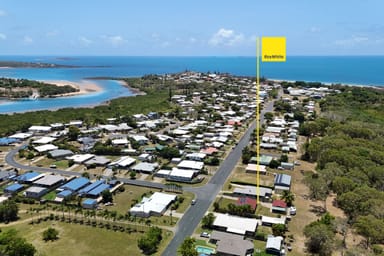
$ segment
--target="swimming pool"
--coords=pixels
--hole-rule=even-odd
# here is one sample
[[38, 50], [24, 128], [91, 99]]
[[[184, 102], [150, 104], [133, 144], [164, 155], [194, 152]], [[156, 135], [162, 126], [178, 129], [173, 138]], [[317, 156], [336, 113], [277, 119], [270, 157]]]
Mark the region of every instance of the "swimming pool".
[[215, 250], [211, 248], [207, 247], [200, 246], [196, 246], [196, 251], [198, 252], [199, 256], [211, 255], [212, 254], [216, 251]]

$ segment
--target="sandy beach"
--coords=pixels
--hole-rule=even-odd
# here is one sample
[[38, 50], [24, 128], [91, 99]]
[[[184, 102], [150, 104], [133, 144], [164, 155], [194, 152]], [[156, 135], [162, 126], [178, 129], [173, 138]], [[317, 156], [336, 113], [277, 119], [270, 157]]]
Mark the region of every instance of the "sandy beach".
[[118, 80], [119, 83], [123, 86], [127, 88], [135, 95], [146, 95], [146, 93], [142, 91], [139, 90], [139, 89], [131, 87], [128, 83], [122, 80]]
[[58, 95], [55, 95], [55, 97], [62, 97], [80, 95], [90, 93], [103, 91], [103, 87], [102, 89], [99, 85], [88, 80], [83, 80], [80, 82], [76, 82], [64, 80], [43, 80], [42, 82], [48, 83], [50, 84], [54, 84], [58, 86], [62, 86], [69, 85], [79, 90], [78, 92], [75, 92]]

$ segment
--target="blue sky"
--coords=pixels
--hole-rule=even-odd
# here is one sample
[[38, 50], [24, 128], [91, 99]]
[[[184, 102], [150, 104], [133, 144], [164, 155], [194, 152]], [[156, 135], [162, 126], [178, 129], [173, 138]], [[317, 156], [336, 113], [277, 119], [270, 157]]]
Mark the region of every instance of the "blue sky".
[[226, 0], [139, 0], [135, 1], [125, 0], [67, 0], [63, 1], [41, 0], [26, 1], [18, 0], [0, 0], [0, 55], [83, 55], [196, 56], [255, 56], [255, 38], [261, 36], [285, 36], [287, 40], [287, 55], [384, 55], [384, 21], [381, 14], [384, 9], [384, 0], [327, 0], [319, 1], [297, 0]]

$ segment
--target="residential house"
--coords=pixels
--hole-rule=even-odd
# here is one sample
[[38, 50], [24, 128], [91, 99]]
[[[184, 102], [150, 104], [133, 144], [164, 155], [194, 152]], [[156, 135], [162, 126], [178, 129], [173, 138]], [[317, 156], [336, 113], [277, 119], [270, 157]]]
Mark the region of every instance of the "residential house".
[[266, 246], [266, 253], [273, 255], [277, 255], [278, 256], [282, 255], [283, 245], [283, 237], [279, 236], [276, 237], [272, 236], [268, 236]]
[[286, 174], [276, 174], [274, 181], [274, 189], [276, 193], [282, 192], [282, 191], [286, 190], [290, 190], [291, 182], [291, 176]]
[[252, 236], [254, 235], [258, 225], [258, 220], [253, 218], [247, 218], [236, 216], [234, 216], [226, 214], [216, 213], [215, 215], [216, 217], [213, 224], [214, 229], [216, 230], [237, 234], [248, 236]]
[[254, 249], [254, 245], [252, 241], [245, 239], [240, 235], [231, 234], [214, 230], [210, 236], [210, 242], [216, 244], [216, 255], [244, 256], [253, 255]]

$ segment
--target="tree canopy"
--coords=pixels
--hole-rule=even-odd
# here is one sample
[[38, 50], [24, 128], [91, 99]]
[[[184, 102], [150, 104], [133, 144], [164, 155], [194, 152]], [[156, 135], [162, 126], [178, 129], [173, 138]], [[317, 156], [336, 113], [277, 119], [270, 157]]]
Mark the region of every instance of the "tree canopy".
[[[333, 192], [337, 195], [336, 200], [337, 206], [341, 208], [348, 218], [348, 223], [355, 231], [366, 239], [366, 246], [372, 248], [373, 243], [384, 243], [383, 233], [384, 213], [384, 128], [384, 91], [371, 88], [349, 87], [339, 87], [340, 93], [330, 95], [320, 101], [321, 117], [313, 121], [306, 121], [300, 127], [300, 133], [311, 137], [304, 146], [303, 159], [317, 162], [316, 172], [305, 178], [310, 190], [310, 198], [325, 200], [329, 193]], [[326, 224], [307, 225], [305, 232], [308, 239], [307, 247], [312, 253], [321, 250], [327, 252], [333, 240], [331, 233], [327, 228]]]
[[151, 227], [147, 233], [138, 240], [138, 247], [142, 250], [145, 255], [150, 255], [156, 252], [157, 248], [160, 243], [162, 239], [162, 231], [160, 228], [156, 227]]
[[15, 201], [11, 200], [7, 200], [0, 204], [0, 222], [8, 222], [13, 221], [18, 219], [18, 206]]
[[0, 255], [15, 256], [31, 256], [35, 255], [36, 251], [35, 247], [31, 244], [27, 242], [24, 238], [20, 237], [15, 229], [9, 229], [11, 230], [4, 231], [0, 233]]
[[182, 256], [198, 256], [198, 252], [196, 251], [195, 246], [196, 240], [193, 238], [189, 237], [185, 239], [179, 248], [179, 250], [178, 250]]

